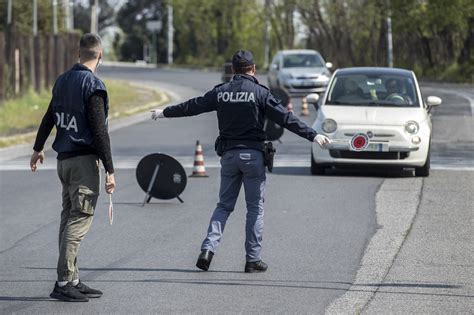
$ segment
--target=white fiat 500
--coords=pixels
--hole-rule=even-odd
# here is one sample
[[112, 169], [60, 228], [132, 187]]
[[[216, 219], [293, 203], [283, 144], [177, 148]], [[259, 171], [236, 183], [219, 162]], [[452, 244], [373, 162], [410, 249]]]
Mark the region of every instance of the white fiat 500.
[[414, 168], [416, 176], [428, 176], [430, 168], [430, 147], [432, 132], [430, 109], [441, 104], [441, 99], [435, 96], [428, 96], [424, 101], [415, 75], [412, 71], [401, 69], [377, 67], [341, 68], [333, 74], [326, 92], [320, 101], [317, 94], [307, 95], [307, 102], [320, 104], [320, 109], [313, 127], [316, 131], [329, 137], [332, 142], [323, 150], [316, 144], [312, 145], [311, 174], [323, 174], [328, 167], [346, 165], [373, 165], [406, 168]]

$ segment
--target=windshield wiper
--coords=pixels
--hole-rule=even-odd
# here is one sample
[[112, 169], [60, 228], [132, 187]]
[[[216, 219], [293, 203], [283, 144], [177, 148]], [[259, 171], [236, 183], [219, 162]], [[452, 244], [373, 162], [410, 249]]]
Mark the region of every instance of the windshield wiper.
[[378, 102], [368, 102], [366, 103], [361, 103], [361, 105], [372, 106], [384, 106], [385, 104]]

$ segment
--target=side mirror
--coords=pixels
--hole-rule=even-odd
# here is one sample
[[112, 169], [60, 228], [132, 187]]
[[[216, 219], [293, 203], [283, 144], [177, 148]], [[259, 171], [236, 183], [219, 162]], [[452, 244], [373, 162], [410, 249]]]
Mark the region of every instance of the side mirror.
[[278, 64], [274, 63], [275, 64], [271, 64], [271, 67], [270, 65], [271, 70], [278, 70], [279, 69]]
[[306, 101], [309, 103], [313, 104], [317, 104], [319, 100], [320, 99], [318, 94], [317, 93], [313, 93], [306, 96]]
[[334, 65], [330, 62], [326, 62], [325, 66], [327, 67], [325, 68], [331, 69], [333, 66]]
[[442, 99], [438, 97], [434, 96], [428, 96], [426, 102], [427, 106], [431, 107], [436, 106], [437, 106], [441, 105], [442, 101]]

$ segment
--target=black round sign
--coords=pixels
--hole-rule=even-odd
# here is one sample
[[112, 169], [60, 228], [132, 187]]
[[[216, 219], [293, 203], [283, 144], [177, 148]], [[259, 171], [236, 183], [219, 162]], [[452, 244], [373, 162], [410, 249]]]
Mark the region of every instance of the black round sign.
[[284, 107], [288, 107], [288, 105], [290, 101], [290, 96], [286, 90], [281, 88], [275, 88], [271, 90], [272, 95], [277, 99], [281, 101], [281, 102]]
[[264, 130], [266, 134], [267, 138], [266, 140], [271, 141], [275, 141], [279, 139], [280, 139], [283, 134], [284, 130], [285, 129], [276, 123], [268, 119], [266, 119], [264, 125]]
[[[170, 199], [177, 198], [185, 189], [187, 181], [187, 177], [184, 169], [180, 163], [175, 159], [168, 155], [160, 153], [153, 153], [155, 154], [150, 154], [141, 159], [136, 170], [136, 176], [139, 186], [152, 197], [159, 199]], [[153, 183], [151, 182], [156, 171], [155, 179]]]

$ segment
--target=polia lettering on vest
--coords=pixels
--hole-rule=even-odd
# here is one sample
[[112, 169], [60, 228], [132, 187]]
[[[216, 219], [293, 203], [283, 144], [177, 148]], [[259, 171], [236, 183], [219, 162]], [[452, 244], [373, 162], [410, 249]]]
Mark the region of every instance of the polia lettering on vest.
[[253, 92], [219, 92], [217, 95], [217, 101], [230, 102], [246, 102], [255, 101], [255, 97]]
[[68, 130], [73, 129], [77, 134], [78, 130], [77, 123], [76, 119], [74, 115], [64, 114], [63, 112], [59, 113], [56, 112], [56, 125], [58, 128], [62, 128]]

